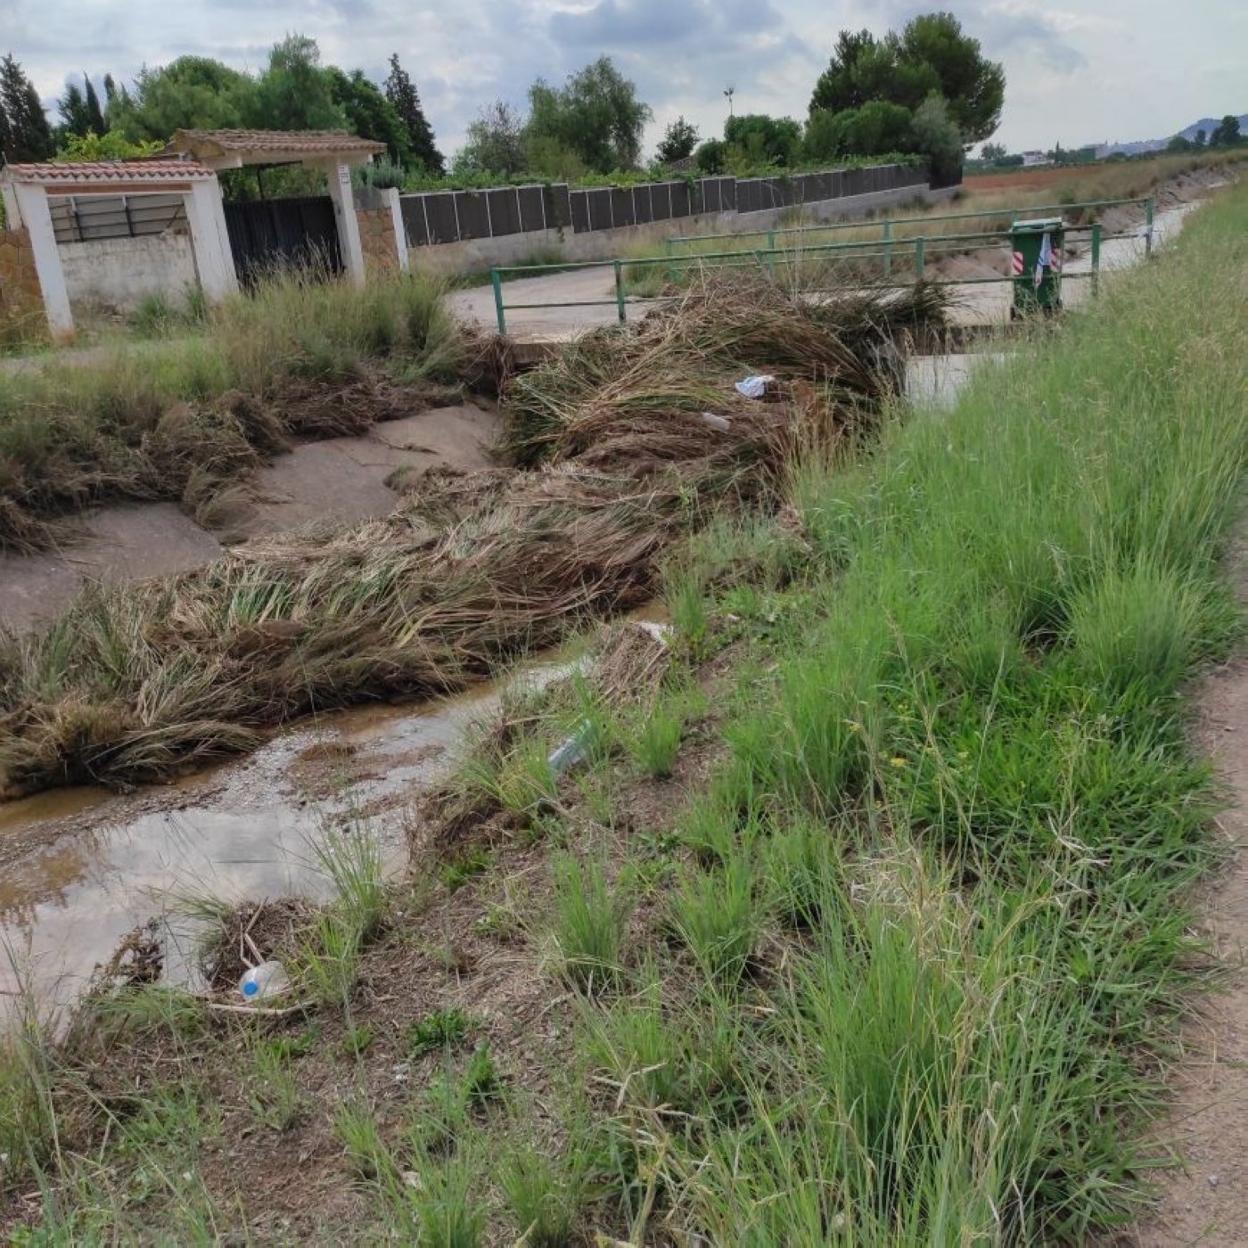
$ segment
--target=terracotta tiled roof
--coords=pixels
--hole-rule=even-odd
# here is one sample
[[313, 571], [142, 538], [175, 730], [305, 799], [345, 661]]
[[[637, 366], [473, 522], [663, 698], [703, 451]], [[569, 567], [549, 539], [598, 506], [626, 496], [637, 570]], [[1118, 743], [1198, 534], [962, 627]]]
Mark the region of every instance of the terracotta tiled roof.
[[213, 172], [195, 161], [165, 158], [107, 161], [18, 163], [4, 166], [0, 173], [18, 183], [54, 186], [69, 184], [127, 184], [212, 178]]
[[385, 150], [385, 144], [355, 136], [343, 131], [277, 131], [233, 129], [215, 130], [178, 129], [167, 146], [168, 151], [190, 152], [205, 155], [219, 153], [281, 153], [323, 155], [345, 152], [379, 153]]

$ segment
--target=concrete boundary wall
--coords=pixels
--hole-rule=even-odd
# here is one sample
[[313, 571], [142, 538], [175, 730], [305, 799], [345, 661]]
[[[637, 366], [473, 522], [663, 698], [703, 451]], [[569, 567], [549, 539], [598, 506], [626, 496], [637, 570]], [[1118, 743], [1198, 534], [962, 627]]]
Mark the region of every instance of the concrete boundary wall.
[[176, 303], [198, 284], [192, 241], [186, 233], [167, 231], [166, 233], [62, 243], [58, 245], [65, 283], [72, 306], [121, 313], [133, 311], [148, 295], [163, 295]]
[[742, 214], [733, 210], [584, 233], [555, 229], [453, 243], [409, 247], [409, 261], [413, 270], [449, 275], [473, 272], [499, 265], [606, 259], [628, 254], [643, 246], [655, 254], [662, 254], [664, 239], [675, 234], [731, 233], [794, 224], [794, 213], [800, 211], [805, 222], [851, 219], [914, 202], [933, 203], [947, 201], [957, 193], [957, 186], [934, 191], [923, 185], [851, 195], [796, 207], [779, 207]]

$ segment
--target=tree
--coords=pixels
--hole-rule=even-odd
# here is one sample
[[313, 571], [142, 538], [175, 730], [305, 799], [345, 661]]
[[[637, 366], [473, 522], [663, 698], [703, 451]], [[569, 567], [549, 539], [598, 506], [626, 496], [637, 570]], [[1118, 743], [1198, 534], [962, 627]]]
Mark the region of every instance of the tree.
[[407, 73], [403, 70], [395, 53], [390, 56], [390, 71], [385, 84], [385, 94], [407, 132], [407, 145], [413, 159], [421, 164], [429, 173], [443, 174], [445, 165], [444, 157], [437, 147], [431, 127], [424, 114], [417, 89]]
[[914, 150], [928, 157], [933, 183], [937, 186], [955, 185], [960, 179], [963, 151], [962, 135], [951, 116], [947, 102], [942, 96], [934, 94], [926, 99], [915, 112], [911, 124], [911, 133]]
[[138, 75], [133, 99], [123, 89], [109, 109], [109, 119], [113, 128], [121, 129], [131, 141], [154, 140], [166, 141], [178, 128], [238, 128], [254, 124], [257, 113], [255, 80], [211, 58], [184, 56], [155, 70], [144, 68]]
[[411, 160], [411, 154], [408, 133], [397, 112], [381, 90], [358, 69], [349, 75], [334, 65], [324, 71], [328, 78], [331, 98], [345, 116], [348, 129], [356, 135], [386, 144], [389, 157], [394, 162], [405, 164]]
[[1198, 128], [1194, 138], [1194, 145], [1198, 148], [1202, 148], [1206, 145], [1207, 137], [1206, 131], [1202, 128]]
[[948, 103], [949, 116], [958, 127], [965, 143], [973, 143], [987, 139], [998, 126], [1004, 99], [1004, 71], [1000, 64], [983, 59], [979, 42], [962, 32], [961, 24], [950, 12], [940, 12], [916, 17], [905, 26], [899, 41], [899, 66], [917, 69], [923, 66], [936, 74], [936, 88]]
[[115, 81], [111, 72], [106, 72], [103, 77], [103, 83], [105, 94], [105, 108], [111, 106], [117, 98], [117, 89]]
[[515, 111], [504, 101], [498, 100], [481, 111], [477, 119], [468, 126], [465, 146], [457, 153], [454, 164], [457, 172], [490, 173], [506, 177], [523, 171], [526, 164], [526, 153], [522, 122]]
[[157, 141], [130, 142], [119, 130], [111, 130], [99, 135], [93, 131], [84, 136], [69, 134], [53, 158], [57, 161], [105, 161], [152, 155], [161, 150], [162, 144]]
[[321, 68], [319, 46], [309, 37], [295, 33], [276, 43], [270, 53], [268, 66], [257, 82], [253, 99], [252, 124], [261, 128], [277, 130], [333, 130], [346, 128], [346, 117], [342, 108], [334, 101], [329, 74]]
[[579, 155], [589, 169], [604, 173], [636, 166], [640, 155], [642, 130], [652, 115], [649, 106], [637, 99], [635, 85], [620, 74], [609, 57], [603, 56], [570, 77], [562, 88], [553, 88], [539, 78], [529, 90], [530, 116], [527, 128], [530, 137], [549, 137]]
[[855, 110], [849, 110], [839, 115], [844, 121], [844, 152], [853, 155], [869, 156], [913, 150], [912, 122], [913, 114], [904, 106], [882, 100], [872, 100]]
[[6, 161], [15, 163], [46, 160], [53, 154], [55, 147], [53, 136], [36, 89], [10, 52], [0, 63], [0, 109], [5, 117], [5, 141], [4, 154]]
[[880, 100], [915, 112], [932, 93], [945, 97], [950, 117], [967, 144], [988, 139], [999, 122], [1004, 96], [1004, 72], [1000, 64], [984, 59], [978, 41], [964, 34], [957, 19], [951, 13], [939, 12], [913, 18], [899, 34], [891, 32], [879, 41], [868, 31], [840, 31], [829, 65], [817, 81], [810, 102], [811, 113], [822, 110], [838, 113]]
[[988, 142], [983, 145], [980, 154], [980, 158], [985, 161], [996, 161], [1006, 156], [1007, 150], [1003, 144]]
[[85, 101], [90, 131], [100, 135], [106, 133], [107, 127], [95, 88], [88, 76], [84, 72], [85, 94]]
[[81, 136], [86, 135], [91, 129], [90, 119], [85, 98], [81, 89], [75, 82], [68, 82], [63, 96], [58, 100], [57, 109], [62, 121], [62, 127], [66, 133]]
[[1228, 114], [1224, 116], [1214, 129], [1209, 137], [1208, 146], [1212, 148], [1236, 146], [1240, 141], [1240, 122], [1236, 116]]
[[795, 163], [801, 143], [801, 126], [791, 118], [776, 118], [763, 114], [744, 114], [729, 118], [725, 124], [724, 139], [733, 151], [729, 154], [729, 160], [741, 166], [775, 165], [784, 167]]
[[694, 153], [695, 163], [699, 171], [706, 174], [719, 174], [724, 171], [726, 154], [726, 145], [722, 140], [713, 139], [703, 142]]
[[658, 146], [657, 153], [658, 159], [665, 164], [684, 160], [692, 154], [698, 142], [698, 130], [681, 115], [666, 128], [663, 139]]

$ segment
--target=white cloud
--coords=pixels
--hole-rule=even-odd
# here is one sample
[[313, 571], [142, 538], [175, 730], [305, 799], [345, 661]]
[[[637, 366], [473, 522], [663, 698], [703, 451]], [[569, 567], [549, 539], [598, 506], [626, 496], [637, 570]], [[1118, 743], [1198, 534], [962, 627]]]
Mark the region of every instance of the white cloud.
[[[10, 50], [23, 62], [47, 102], [61, 93], [68, 74], [112, 72], [119, 80], [188, 52], [215, 56], [239, 68], [258, 69], [272, 43], [294, 29], [318, 39], [326, 60], [382, 78], [390, 52], [397, 51], [417, 84], [442, 147], [452, 151], [480, 106], [499, 96], [521, 105], [528, 85], [537, 75], [556, 82], [601, 53], [612, 55], [656, 111], [647, 138], [653, 145], [666, 123], [682, 112], [707, 135], [719, 133], [726, 110], [722, 90], [733, 83], [737, 109], [804, 116], [812, 87], [840, 27], [886, 30], [918, 12], [950, 5], [896, 0], [618, 0], [457, 0], [453, 5], [372, 0], [189, 0], [174, 5], [165, 0], [0, 0], [0, 53]], [[999, 139], [1016, 148], [1105, 139], [1161, 137], [1204, 115], [1248, 110], [1243, 65], [1248, 62], [1248, 7], [1239, 0], [1190, 0], [1181, 15], [1160, 0], [1140, 0], [1127, 11], [1118, 0], [1097, 0], [1051, 9], [1027, 0], [974, 0], [952, 7], [965, 26], [1007, 70], [1007, 98]]]

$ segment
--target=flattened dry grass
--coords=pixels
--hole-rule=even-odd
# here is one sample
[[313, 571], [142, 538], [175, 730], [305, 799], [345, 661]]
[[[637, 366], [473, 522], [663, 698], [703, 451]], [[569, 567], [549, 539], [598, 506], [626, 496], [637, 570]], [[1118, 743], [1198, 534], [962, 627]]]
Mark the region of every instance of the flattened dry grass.
[[[892, 388], [889, 376], [872, 366], [872, 346], [895, 317], [940, 316], [938, 298], [896, 304], [864, 301], [836, 319], [804, 310], [777, 291], [773, 305], [790, 311], [767, 332], [749, 329], [739, 296], [714, 290], [641, 330], [645, 357], [671, 375], [699, 360], [697, 405], [680, 401], [651, 374], [630, 366], [634, 338], [624, 335], [615, 344], [610, 402], [591, 392], [578, 408], [566, 398], [544, 405], [561, 413], [558, 437], [532, 420], [536, 396], [563, 388], [567, 366], [556, 365], [514, 386], [505, 414], [520, 457], [555, 461], [540, 471], [433, 482], [388, 519], [326, 539], [287, 538], [247, 545], [201, 571], [117, 589], [91, 590], [41, 636], [0, 642], [0, 786], [18, 790], [80, 781], [152, 779], [176, 767], [252, 747], [264, 729], [304, 713], [379, 696], [430, 696], [459, 688], [521, 652], [557, 641], [583, 616], [633, 607], [652, 594], [659, 560], [671, 543], [719, 511], [775, 504], [794, 453], [807, 443], [830, 450], [876, 419]], [[793, 377], [805, 355], [813, 382], [795, 381], [769, 403], [742, 399], [731, 387], [745, 349]], [[696, 345], [718, 305], [734, 330], [713, 357]], [[704, 420], [699, 403], [713, 409], [714, 421]]]
[[106, 498], [174, 499], [194, 510], [218, 487], [288, 444], [286, 439], [359, 432], [375, 421], [409, 413], [423, 392], [435, 396], [472, 374], [479, 345], [470, 344], [443, 304], [441, 287], [424, 276], [373, 280], [364, 289], [295, 272], [273, 278], [252, 294], [237, 296], [209, 314], [201, 330], [178, 340], [110, 344], [97, 359], [78, 363], [49, 356], [41, 367], [6, 377], [0, 389], [0, 549], [28, 550], [46, 544], [56, 518]]

